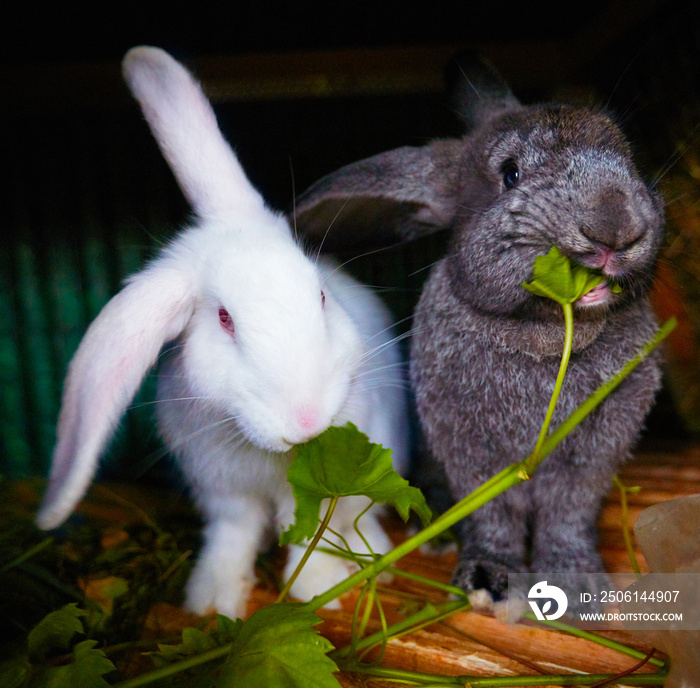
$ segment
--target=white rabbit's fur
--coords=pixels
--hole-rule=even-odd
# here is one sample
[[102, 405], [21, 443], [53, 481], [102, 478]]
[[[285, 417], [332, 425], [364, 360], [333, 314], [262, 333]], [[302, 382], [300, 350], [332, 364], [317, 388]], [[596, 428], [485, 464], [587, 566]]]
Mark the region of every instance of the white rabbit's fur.
[[[292, 446], [312, 438], [330, 426], [352, 421], [375, 441], [393, 449], [395, 469], [405, 469], [407, 423], [403, 375], [388, 313], [378, 298], [327, 260], [310, 260], [298, 246], [284, 217], [267, 208], [219, 131], [209, 103], [187, 71], [162, 50], [144, 47], [131, 50], [124, 60], [124, 74], [199, 221], [181, 234], [150, 264], [133, 278], [105, 307], [88, 330], [70, 366], [66, 380], [48, 491], [37, 521], [42, 528], [54, 528], [65, 519], [86, 490], [110, 435], [165, 343], [174, 341], [159, 372], [158, 425], [167, 445], [178, 460], [206, 521], [203, 549], [188, 586], [186, 606], [200, 614], [214, 608], [233, 617], [242, 613], [254, 578], [254, 559], [267, 537], [292, 523], [294, 502], [286, 476]], [[343, 560], [315, 552], [291, 594], [306, 600], [345, 577], [348, 570]], [[331, 524], [356, 549], [366, 549], [352, 526], [366, 499], [342, 499]], [[372, 511], [363, 518], [362, 531], [374, 551], [387, 551], [390, 543]], [[285, 576], [291, 574], [304, 549], [292, 546]], [[221, 325], [220, 308], [230, 313], [234, 330]]]

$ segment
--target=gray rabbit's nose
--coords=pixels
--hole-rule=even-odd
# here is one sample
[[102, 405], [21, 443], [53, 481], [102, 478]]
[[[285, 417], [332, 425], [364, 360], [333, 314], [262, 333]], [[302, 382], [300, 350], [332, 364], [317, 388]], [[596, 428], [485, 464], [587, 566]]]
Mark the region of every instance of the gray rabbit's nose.
[[603, 263], [597, 267], [603, 267], [610, 252], [619, 252], [631, 248], [646, 232], [645, 226], [639, 214], [634, 207], [633, 200], [622, 189], [615, 187], [607, 187], [596, 194], [595, 202], [586, 215], [586, 221], [581, 224], [580, 231], [594, 246]]
[[591, 268], [601, 269], [606, 274], [614, 274], [614, 262], [617, 255], [616, 251], [602, 244], [597, 245], [594, 254], [583, 262]]

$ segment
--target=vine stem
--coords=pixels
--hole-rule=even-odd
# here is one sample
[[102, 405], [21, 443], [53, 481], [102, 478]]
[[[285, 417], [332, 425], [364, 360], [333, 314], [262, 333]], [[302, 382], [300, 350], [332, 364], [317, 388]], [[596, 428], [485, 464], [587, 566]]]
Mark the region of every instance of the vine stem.
[[[351, 642], [350, 648], [354, 655], [356, 652], [358, 639], [363, 636], [369, 620], [374, 603], [376, 594], [376, 579], [369, 579], [365, 584], [361, 591], [355, 606], [351, 627]], [[360, 610], [364, 602], [364, 612], [360, 620]]]
[[[524, 616], [530, 620], [535, 621], [550, 628], [562, 631], [570, 635], [594, 642], [599, 645], [610, 649], [638, 660], [645, 658], [645, 654], [633, 648], [629, 647], [610, 638], [593, 633], [567, 624], [557, 620], [549, 620], [541, 621], [537, 620], [533, 613], [527, 612]], [[665, 667], [665, 662], [655, 657], [649, 657], [648, 663], [658, 668]]]
[[636, 366], [640, 364], [672, 331], [677, 326], [676, 317], [671, 317], [660, 327], [652, 339], [643, 346], [636, 356], [629, 360], [619, 372], [602, 385], [590, 396], [559, 426], [552, 432], [543, 445], [542, 452], [548, 453], [568, 434], [610, 394]]
[[544, 420], [535, 447], [528, 460], [532, 465], [532, 472], [542, 460], [538, 459], [547, 435], [564, 380], [573, 346], [573, 308], [571, 303], [562, 304], [565, 324], [565, 338], [560, 365], [554, 388]]
[[513, 486], [530, 478], [539, 464], [564, 438], [568, 433], [600, 404], [670, 333], [676, 325], [676, 318], [670, 318], [659, 329], [653, 338], [612, 378], [603, 384], [589, 397], [559, 426], [544, 440], [539, 450], [539, 455], [533, 458], [534, 452], [523, 461], [512, 464], [501, 471], [464, 498], [425, 528], [370, 564], [330, 589], [312, 599], [308, 604], [311, 611], [316, 610], [373, 576], [377, 575], [386, 568], [422, 545], [426, 543], [489, 501]]
[[196, 667], [227, 656], [231, 652], [232, 644], [228, 644], [196, 655], [192, 657], [167, 666], [165, 666], [115, 684], [112, 688], [138, 688], [155, 682], [170, 676], [174, 676], [189, 669]]
[[[459, 686], [471, 688], [500, 688], [534, 686], [568, 686], [572, 685], [593, 686], [616, 677], [608, 674], [576, 674], [496, 677], [482, 677], [469, 675], [445, 676], [365, 665], [356, 669], [366, 675], [397, 681], [408, 685], [421, 686], [425, 688], [446, 688], [450, 686]], [[628, 675], [624, 676], [624, 685], [637, 686], [664, 685], [667, 678], [667, 672], [659, 672]], [[352, 671], [351, 666], [346, 669]]]
[[438, 607], [428, 604], [420, 611], [384, 629], [364, 638], [357, 642], [354, 648], [349, 646], [331, 653], [330, 657], [340, 665], [340, 660], [347, 660], [348, 664], [341, 667], [350, 670], [357, 664], [348, 658], [351, 653], [368, 650], [382, 642], [397, 638], [438, 622], [470, 606], [468, 600], [460, 600], [447, 603]]
[[522, 471], [522, 463], [516, 463], [503, 470], [434, 521], [428, 526], [390, 551], [329, 590], [312, 599], [308, 604], [311, 610], [316, 610], [373, 576], [378, 575], [381, 571], [432, 539], [487, 502], [512, 486], [526, 479]]
[[54, 538], [50, 536], [43, 539], [42, 541], [25, 552], [12, 561], [0, 567], [0, 573], [4, 573], [9, 570], [18, 566], [35, 555], [53, 544]]
[[614, 482], [620, 493], [622, 529], [623, 537], [631, 566], [638, 580], [642, 577], [641, 571], [634, 548], [630, 531], [629, 522], [629, 515], [628, 492], [637, 491], [633, 488], [629, 488], [615, 475]]
[[305, 551], [299, 563], [276, 599], [276, 604], [285, 600], [292, 586], [301, 572], [306, 563], [320, 541], [329, 525], [339, 499], [339, 495], [335, 495], [330, 500], [326, 513], [322, 522], [317, 530], [313, 539]]

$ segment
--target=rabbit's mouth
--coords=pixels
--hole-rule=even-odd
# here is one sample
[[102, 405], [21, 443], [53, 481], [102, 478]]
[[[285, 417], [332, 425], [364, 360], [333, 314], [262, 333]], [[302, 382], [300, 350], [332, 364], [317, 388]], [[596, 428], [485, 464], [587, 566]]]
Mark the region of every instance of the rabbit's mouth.
[[597, 305], [605, 303], [608, 301], [612, 292], [607, 281], [605, 281], [592, 289], [583, 296], [577, 301], [578, 305], [586, 306]]

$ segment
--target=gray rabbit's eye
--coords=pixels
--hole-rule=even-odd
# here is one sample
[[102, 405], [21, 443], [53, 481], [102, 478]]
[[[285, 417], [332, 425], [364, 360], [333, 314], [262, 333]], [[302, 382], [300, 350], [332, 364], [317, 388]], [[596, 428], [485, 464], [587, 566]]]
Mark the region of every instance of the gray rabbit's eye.
[[508, 161], [500, 168], [503, 175], [503, 182], [506, 189], [509, 190], [515, 187], [519, 181], [519, 170], [516, 164], [512, 161]]

